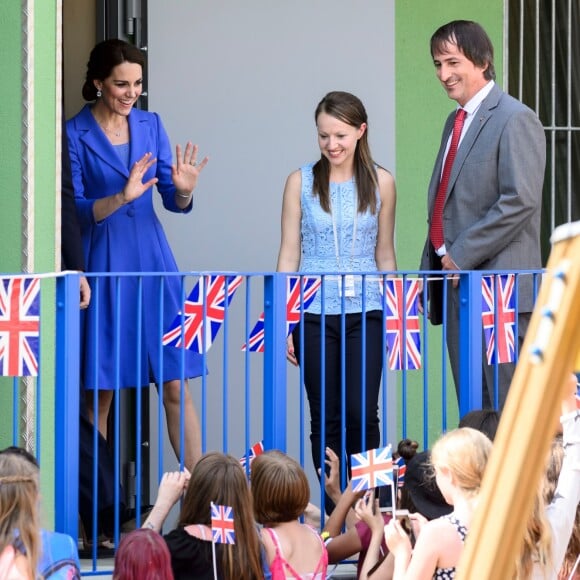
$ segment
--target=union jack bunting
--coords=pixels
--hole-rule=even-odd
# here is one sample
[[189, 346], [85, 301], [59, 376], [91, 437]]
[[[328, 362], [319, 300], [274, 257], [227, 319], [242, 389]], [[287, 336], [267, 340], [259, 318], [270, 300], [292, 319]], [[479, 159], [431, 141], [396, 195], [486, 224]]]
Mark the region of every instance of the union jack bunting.
[[259, 441], [252, 446], [248, 451], [240, 460], [240, 463], [245, 470], [247, 464], [249, 469], [253, 460], [259, 455], [264, 454], [264, 448], [263, 441]]
[[213, 543], [218, 543], [235, 544], [234, 514], [232, 508], [228, 506], [217, 505], [212, 502], [211, 505], [211, 517], [212, 537]]
[[[243, 276], [210, 275], [202, 276], [192, 290], [184, 305], [184, 317], [182, 330], [182, 312], [179, 312], [169, 329], [163, 337], [163, 345], [172, 345], [180, 348], [184, 343], [186, 348], [198, 353], [208, 352], [224, 320], [227, 307], [230, 303], [236, 290], [242, 284]], [[204, 300], [206, 305], [205, 317], [210, 328], [204, 329]], [[227, 282], [227, 296], [226, 293], [226, 280]]]
[[[299, 284], [300, 276], [287, 276], [287, 297], [286, 320], [286, 336], [289, 336], [296, 325], [300, 320], [300, 312], [306, 310], [313, 300], [321, 284], [321, 277], [302, 277], [302, 285]], [[255, 352], [264, 352], [264, 313], [262, 313], [258, 321], [251, 332], [248, 341], [250, 351]], [[301, 285], [303, 288], [303, 303], [301, 303]], [[241, 350], [246, 350], [247, 346], [245, 343]]]
[[[386, 294], [385, 298], [386, 312], [386, 331], [389, 365], [389, 370], [416, 369], [421, 368], [420, 338], [420, 329], [418, 309], [418, 301], [420, 290], [419, 279], [405, 279], [405, 291], [403, 295], [403, 278], [390, 278], [385, 281]], [[405, 326], [405, 336], [402, 334]], [[403, 355], [406, 359], [403, 365]]]
[[[515, 277], [512, 273], [482, 277], [482, 321], [486, 343], [487, 361], [489, 365], [496, 363], [496, 357], [499, 364], [515, 361], [515, 337], [514, 333], [515, 323], [515, 298], [514, 293]], [[495, 305], [496, 294], [500, 298]], [[497, 321], [494, 319], [497, 308]], [[496, 337], [496, 325], [497, 327], [497, 340]]]
[[406, 470], [406, 465], [405, 461], [403, 457], [399, 456], [399, 457], [393, 460], [394, 466], [395, 477], [397, 488], [401, 488], [404, 486]]
[[577, 383], [576, 400], [576, 406], [580, 411], [580, 383]]
[[38, 278], [30, 278], [18, 277], [16, 278], [2, 278], [0, 285], [0, 367], [2, 376], [38, 376], [40, 313], [40, 282]]
[[370, 489], [380, 486], [393, 485], [393, 465], [391, 445], [351, 455], [351, 471], [352, 475], [351, 480], [352, 488], [354, 492]]

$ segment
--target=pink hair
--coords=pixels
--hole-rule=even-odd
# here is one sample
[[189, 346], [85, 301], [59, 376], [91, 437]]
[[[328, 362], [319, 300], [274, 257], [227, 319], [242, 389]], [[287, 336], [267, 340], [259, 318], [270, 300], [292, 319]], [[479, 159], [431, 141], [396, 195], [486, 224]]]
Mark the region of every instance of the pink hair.
[[171, 566], [171, 557], [166, 543], [158, 533], [150, 529], [142, 528], [131, 532], [120, 541], [115, 558], [115, 565], [113, 576], [114, 580], [155, 580], [162, 578], [170, 580], [174, 578]]

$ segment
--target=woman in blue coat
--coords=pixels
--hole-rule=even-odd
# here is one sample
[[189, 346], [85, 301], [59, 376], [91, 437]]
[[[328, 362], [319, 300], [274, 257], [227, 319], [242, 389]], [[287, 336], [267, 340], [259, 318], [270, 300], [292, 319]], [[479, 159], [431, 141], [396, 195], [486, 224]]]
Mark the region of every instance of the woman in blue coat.
[[[197, 147], [188, 142], [184, 152], [176, 146], [176, 164], [172, 164], [172, 153], [169, 140], [158, 115], [133, 108], [142, 91], [144, 56], [138, 48], [120, 40], [112, 39], [97, 44], [91, 52], [83, 92], [84, 99], [91, 102], [66, 123], [76, 204], [82, 232], [87, 272], [179, 272], [162, 227], [154, 211], [152, 195], [155, 184], [167, 211], [186, 213], [191, 212], [193, 191], [208, 158], [196, 163]], [[148, 386], [152, 382], [161, 384], [170, 440], [178, 458], [180, 454], [180, 399], [182, 380], [185, 380], [185, 449], [183, 453], [185, 465], [191, 469], [201, 453], [199, 425], [186, 379], [203, 373], [201, 355], [171, 346], [162, 347], [162, 337], [181, 308], [182, 294], [179, 276], [92, 277], [92, 298], [83, 329], [83, 381], [87, 394], [89, 414], [94, 424], [94, 390], [98, 392], [98, 428], [106, 438], [108, 415], [115, 388]]]

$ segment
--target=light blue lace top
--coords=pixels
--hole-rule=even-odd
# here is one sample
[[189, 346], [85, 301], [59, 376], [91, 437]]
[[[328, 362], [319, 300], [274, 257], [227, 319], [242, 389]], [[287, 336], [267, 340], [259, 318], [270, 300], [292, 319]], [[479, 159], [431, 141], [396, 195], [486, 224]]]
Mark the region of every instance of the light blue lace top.
[[[321, 208], [317, 197], [312, 194], [313, 182], [312, 163], [301, 167], [302, 184], [301, 193], [301, 244], [302, 250], [301, 271], [318, 273], [331, 272], [356, 272], [371, 273], [377, 271], [375, 252], [378, 229], [378, 215], [380, 208], [380, 197], [377, 193], [377, 211], [374, 215], [368, 210], [363, 214], [357, 213], [357, 194], [354, 179], [347, 182], [330, 184], [330, 196], [332, 215]], [[342, 300], [339, 293], [339, 284], [338, 275], [325, 276], [325, 314], [341, 314]], [[372, 275], [365, 277], [365, 288], [366, 294], [365, 311], [382, 310], [382, 302], [377, 277]], [[355, 279], [355, 297], [345, 297], [345, 313], [362, 312], [362, 282], [363, 276], [357, 275]], [[322, 290], [319, 290], [308, 309], [310, 313], [320, 314]], [[333, 215], [335, 221], [339, 255], [337, 260], [333, 227]], [[354, 227], [355, 223], [356, 213], [356, 233]]]

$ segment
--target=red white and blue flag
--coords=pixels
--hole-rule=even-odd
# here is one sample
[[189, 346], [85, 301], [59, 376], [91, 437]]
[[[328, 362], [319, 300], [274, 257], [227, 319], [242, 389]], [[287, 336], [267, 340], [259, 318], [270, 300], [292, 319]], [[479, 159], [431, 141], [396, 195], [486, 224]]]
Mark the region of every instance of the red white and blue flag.
[[419, 279], [405, 279], [405, 289], [403, 293], [403, 278], [390, 278], [385, 281], [386, 331], [389, 365], [389, 370], [416, 369], [421, 368], [420, 336], [420, 329], [418, 307], [418, 302], [420, 291]]
[[370, 489], [380, 486], [393, 485], [393, 465], [391, 445], [351, 455], [351, 485], [354, 492]]
[[214, 543], [218, 543], [235, 544], [235, 540], [234, 517], [233, 508], [228, 506], [217, 505], [212, 502], [211, 505], [211, 516], [212, 538]]
[[38, 376], [40, 318], [40, 282], [38, 278], [12, 277], [0, 279], [0, 376]]
[[580, 409], [580, 381], [578, 384], [577, 382], [576, 400], [576, 406], [579, 411]]
[[[321, 277], [295, 276], [287, 276], [287, 297], [286, 320], [286, 336], [289, 336], [300, 320], [300, 314], [306, 310], [313, 300], [321, 284]], [[248, 340], [249, 350], [253, 352], [264, 352], [264, 313], [262, 313], [258, 321], [251, 332]], [[246, 350], [247, 346], [245, 343], [241, 350]], [[302, 288], [302, 302], [301, 299], [301, 286]], [[302, 278], [302, 284], [298, 283]]]
[[[243, 276], [210, 275], [202, 276], [192, 290], [184, 305], [182, 322], [182, 312], [179, 312], [169, 329], [163, 337], [163, 345], [173, 345], [180, 348], [184, 343], [186, 348], [198, 353], [208, 352], [225, 318], [226, 310], [230, 303], [236, 290], [243, 283]], [[208, 327], [204, 329], [204, 309]]]
[[[482, 320], [486, 344], [487, 360], [489, 365], [497, 363], [515, 362], [515, 297], [514, 293], [515, 279], [514, 274], [502, 274], [482, 277]], [[499, 295], [498, 301], [494, 298]]]
[[245, 470], [247, 465], [249, 470], [252, 462], [258, 455], [264, 454], [264, 448], [263, 441], [259, 441], [252, 446], [248, 451], [240, 460], [240, 463]]
[[406, 465], [405, 461], [403, 457], [399, 456], [399, 457], [393, 460], [394, 465], [394, 469], [397, 488], [401, 488], [404, 486], [406, 470]]

